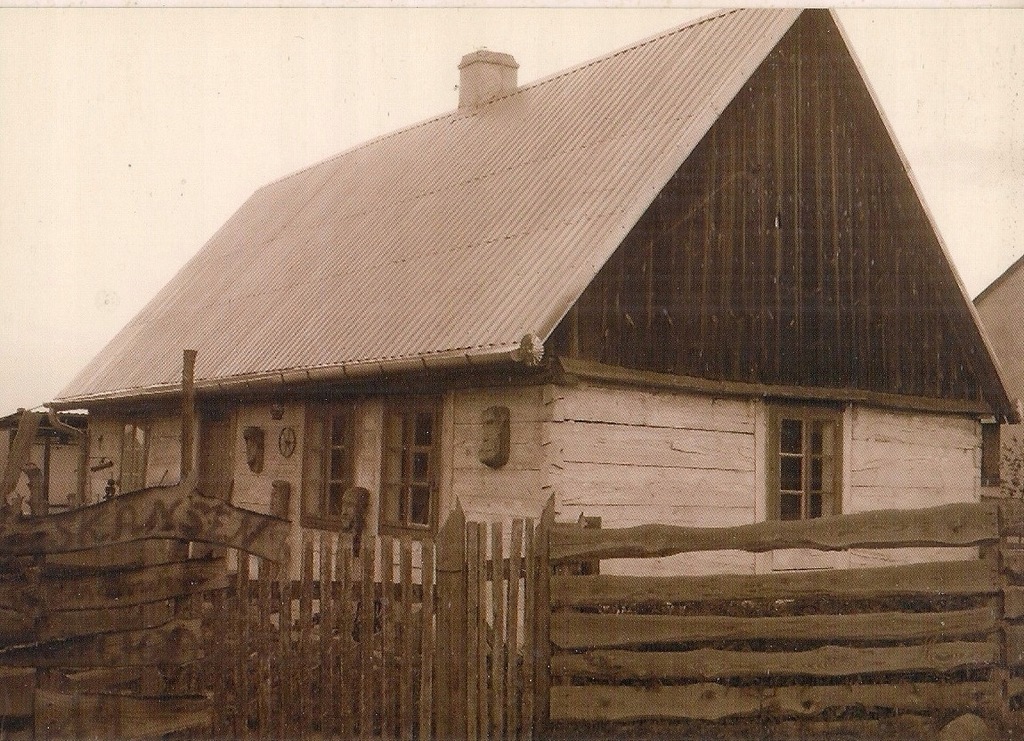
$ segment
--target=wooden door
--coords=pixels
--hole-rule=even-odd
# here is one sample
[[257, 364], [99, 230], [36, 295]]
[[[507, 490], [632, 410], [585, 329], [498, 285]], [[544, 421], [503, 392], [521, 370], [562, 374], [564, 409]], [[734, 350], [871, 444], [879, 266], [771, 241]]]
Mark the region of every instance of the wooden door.
[[234, 428], [234, 416], [230, 408], [218, 405], [208, 405], [201, 408], [198, 457], [199, 463], [200, 490], [205, 494], [230, 502], [232, 498], [233, 474]]

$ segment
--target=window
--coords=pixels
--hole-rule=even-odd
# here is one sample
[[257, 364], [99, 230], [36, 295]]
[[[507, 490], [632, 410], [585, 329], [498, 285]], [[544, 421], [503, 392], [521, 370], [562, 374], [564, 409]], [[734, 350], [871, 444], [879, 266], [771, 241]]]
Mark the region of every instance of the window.
[[770, 515], [776, 519], [787, 520], [809, 519], [840, 513], [840, 413], [836, 410], [814, 407], [780, 406], [772, 410], [770, 421], [769, 452], [770, 458]]
[[354, 408], [350, 405], [337, 405], [324, 408], [310, 416], [311, 423], [307, 432], [307, 473], [303, 499], [302, 520], [304, 525], [329, 529], [336, 528], [341, 524], [343, 493], [354, 484]]
[[439, 428], [436, 398], [417, 398], [394, 403], [386, 413], [384, 438], [381, 515], [381, 529], [430, 530], [436, 526], [437, 506], [436, 502]]
[[982, 437], [981, 480], [981, 486], [1000, 486], [1000, 427], [998, 423], [982, 423], [981, 427]]
[[149, 438], [148, 426], [138, 422], [126, 422], [123, 428], [121, 453], [120, 482], [121, 493], [131, 492], [144, 488], [146, 484], [146, 474]]

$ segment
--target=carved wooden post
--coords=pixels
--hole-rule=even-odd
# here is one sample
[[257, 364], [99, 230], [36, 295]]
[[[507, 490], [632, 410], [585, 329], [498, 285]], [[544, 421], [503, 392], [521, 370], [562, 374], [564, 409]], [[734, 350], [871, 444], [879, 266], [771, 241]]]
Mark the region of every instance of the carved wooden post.
[[466, 665], [465, 658], [467, 630], [466, 621], [467, 588], [466, 584], [465, 517], [458, 501], [437, 535], [437, 618], [435, 703], [436, 738], [451, 739], [466, 738]]

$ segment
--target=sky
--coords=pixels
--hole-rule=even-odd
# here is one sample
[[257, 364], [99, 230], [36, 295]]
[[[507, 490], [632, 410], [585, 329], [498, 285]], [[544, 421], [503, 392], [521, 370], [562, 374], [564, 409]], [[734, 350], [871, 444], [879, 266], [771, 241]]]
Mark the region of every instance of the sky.
[[[501, 8], [304, 9], [0, 9], [0, 414], [48, 402], [261, 185], [379, 135], [448, 111], [457, 105], [458, 60], [479, 47], [511, 53], [519, 61], [519, 83], [527, 83], [708, 13], [708, 9]], [[841, 9], [837, 15], [907, 159], [968, 292], [973, 297], [1024, 252], [1024, 9], [897, 10]]]

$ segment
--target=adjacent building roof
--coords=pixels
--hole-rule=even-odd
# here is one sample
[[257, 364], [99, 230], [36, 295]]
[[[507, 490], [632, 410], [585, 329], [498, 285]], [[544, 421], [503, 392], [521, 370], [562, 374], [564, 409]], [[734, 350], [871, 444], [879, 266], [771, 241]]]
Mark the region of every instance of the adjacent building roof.
[[273, 183], [256, 192], [164, 289], [102, 350], [60, 394], [61, 403], [153, 393], [180, 387], [182, 348], [197, 349], [196, 384], [201, 387], [235, 379], [316, 377], [316, 373], [356, 373], [392, 367], [506, 358], [516, 353], [525, 334], [545, 339], [737, 92], [798, 16], [791, 8], [725, 11], [519, 89], [516, 93], [470, 109], [462, 109], [373, 141]]
[[1024, 306], [1024, 256], [1016, 261], [977, 296], [974, 302], [991, 345], [1002, 370], [1008, 394], [1015, 402], [1024, 400], [1024, 330], [1021, 325], [1021, 311]]

